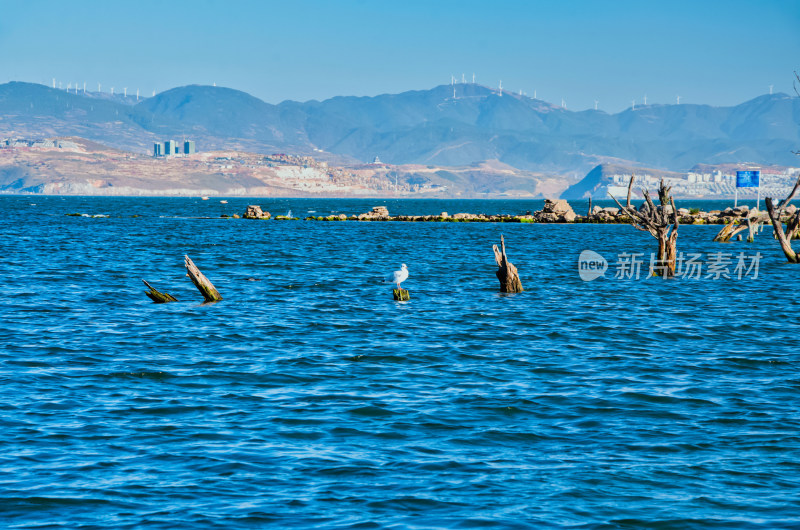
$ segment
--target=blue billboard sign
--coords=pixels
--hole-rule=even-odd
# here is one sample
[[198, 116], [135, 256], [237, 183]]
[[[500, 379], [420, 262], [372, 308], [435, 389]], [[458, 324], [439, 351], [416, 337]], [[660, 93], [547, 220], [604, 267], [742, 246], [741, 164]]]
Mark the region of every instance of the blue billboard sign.
[[760, 183], [760, 171], [737, 171], [736, 178], [736, 188], [749, 188], [754, 187], [758, 188]]

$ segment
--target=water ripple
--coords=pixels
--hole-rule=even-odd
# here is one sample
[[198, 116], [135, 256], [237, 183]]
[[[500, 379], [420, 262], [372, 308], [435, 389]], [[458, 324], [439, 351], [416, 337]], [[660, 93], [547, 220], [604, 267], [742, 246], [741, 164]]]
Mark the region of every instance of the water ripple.
[[[9, 528], [393, 528], [770, 529], [799, 527], [800, 382], [794, 321], [797, 303], [787, 292], [799, 269], [786, 265], [776, 244], [765, 232], [751, 245], [730, 246], [731, 251], [759, 252], [765, 257], [757, 280], [580, 280], [575, 266], [579, 252], [589, 246], [611, 260], [619, 251], [652, 252], [653, 239], [628, 227], [442, 223], [330, 223], [218, 221], [198, 218], [240, 213], [252, 199], [230, 199], [226, 206], [196, 199], [36, 198], [41, 215], [18, 217], [24, 197], [0, 197], [0, 277], [5, 279], [0, 308], [0, 444], [0, 520]], [[389, 201], [390, 211], [412, 214], [465, 211], [517, 213], [541, 208], [536, 202]], [[514, 297], [497, 293], [491, 246], [503, 234], [528, 291]], [[263, 199], [267, 210], [360, 213], [383, 201]], [[189, 254], [226, 297], [220, 304], [204, 305], [182, 269], [182, 254]], [[403, 262], [409, 263], [411, 302], [397, 304], [380, 278]], [[682, 251], [708, 253], [716, 227], [681, 226]], [[144, 296], [141, 277], [176, 296], [181, 302], [155, 306]], [[66, 217], [70, 212], [108, 213], [110, 218]]]

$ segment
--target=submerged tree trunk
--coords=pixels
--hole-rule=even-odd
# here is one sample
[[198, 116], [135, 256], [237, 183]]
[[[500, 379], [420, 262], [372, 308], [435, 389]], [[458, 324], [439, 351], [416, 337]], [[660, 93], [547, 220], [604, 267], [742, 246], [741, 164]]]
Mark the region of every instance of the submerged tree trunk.
[[145, 285], [150, 289], [144, 293], [155, 303], [165, 303], [177, 301], [178, 300], [168, 293], [162, 293], [157, 290], [153, 287], [146, 281], [142, 280]]
[[[800, 263], [800, 256], [792, 250], [790, 239], [786, 235], [799, 227], [800, 223], [800, 209], [796, 212], [787, 224], [786, 232], [784, 232], [783, 224], [780, 217], [782, 209], [775, 209], [772, 198], [767, 197], [765, 201], [767, 207], [767, 211], [773, 226], [775, 237], [779, 242], [786, 257], [790, 263]], [[784, 206], [785, 202], [778, 206]]]
[[787, 240], [800, 239], [800, 225], [798, 225], [792, 230], [787, 230], [786, 234]]
[[410, 301], [410, 294], [408, 290], [400, 288], [402, 289], [393, 289], [393, 297], [395, 301]]
[[[796, 236], [797, 231], [800, 230], [800, 209], [788, 220], [785, 233], [783, 228], [782, 217], [784, 210], [788, 205], [800, 189], [800, 176], [788, 196], [784, 199], [775, 208], [772, 198], [765, 198], [768, 214], [773, 226], [774, 237], [778, 240], [787, 259], [791, 263], [800, 263], [800, 256], [794, 252], [791, 246], [791, 239]], [[798, 85], [793, 83], [794, 88], [796, 93], [800, 96], [800, 90], [798, 90]], [[795, 71], [795, 76], [798, 82], [800, 82], [800, 75]], [[793, 154], [800, 155], [800, 151], [794, 151]]]
[[203, 296], [206, 303], [207, 302], [215, 302], [224, 299], [210, 281], [208, 280], [187, 255], [185, 257], [185, 264], [189, 276], [194, 284]]
[[501, 250], [497, 245], [493, 245], [493, 249], [498, 268], [496, 275], [500, 283], [500, 291], [506, 293], [518, 293], [524, 291], [516, 267], [507, 260], [504, 238], [501, 234]]
[[[713, 241], [716, 242], [729, 242], [738, 233], [743, 231], [748, 228], [748, 225], [736, 225], [733, 221], [728, 224], [726, 224], [714, 238]], [[748, 223], [750, 222], [748, 218]]]
[[[660, 212], [646, 190], [642, 190], [646, 203], [647, 208], [638, 211], [630, 205], [631, 188], [634, 177], [631, 177], [628, 188], [628, 196], [625, 207], [613, 195], [611, 196], [619, 207], [630, 219], [631, 223], [637, 230], [649, 232], [658, 242], [658, 250], [652, 268], [652, 275], [668, 278], [675, 276], [677, 249], [677, 240], [679, 223], [675, 204], [670, 192], [671, 188], [664, 185], [663, 178], [660, 184], [658, 192], [660, 205]], [[667, 213], [669, 207], [672, 211]]]
[[675, 276], [676, 263], [677, 259], [677, 231], [673, 231], [668, 237], [666, 241], [664, 256], [660, 264], [662, 267], [662, 275], [670, 278]]
[[632, 186], [634, 182], [635, 178], [635, 174], [632, 174], [629, 183], [627, 191], [626, 207], [630, 209], [631, 207], [631, 196]]

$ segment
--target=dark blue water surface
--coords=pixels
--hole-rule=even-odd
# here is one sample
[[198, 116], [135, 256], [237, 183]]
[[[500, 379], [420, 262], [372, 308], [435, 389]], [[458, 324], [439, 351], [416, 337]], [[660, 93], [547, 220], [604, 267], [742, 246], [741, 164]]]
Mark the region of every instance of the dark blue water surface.
[[[618, 252], [654, 252], [655, 239], [628, 226], [446, 223], [263, 221], [218, 219], [256, 203], [275, 214], [360, 213], [385, 203], [392, 214], [521, 213], [542, 207], [539, 201], [404, 201], [229, 199], [229, 204], [193, 199], [0, 197], [0, 380], [0, 526], [8, 528], [684, 528], [800, 528], [800, 387], [797, 290], [800, 266], [788, 264], [767, 230], [752, 243], [712, 244], [717, 226], [681, 226], [678, 250], [688, 253], [762, 254], [758, 274], [737, 279], [731, 263], [729, 279], [613, 279]], [[491, 247], [504, 235], [527, 292], [500, 295]], [[183, 269], [183, 254], [188, 254], [226, 298], [205, 306]], [[592, 248], [613, 262], [605, 277], [588, 283], [578, 277], [578, 254]], [[393, 302], [389, 285], [379, 280], [407, 262], [411, 302]], [[179, 298], [179, 303], [155, 305], [145, 296], [141, 278]], [[67, 217], [73, 211], [110, 218]]]

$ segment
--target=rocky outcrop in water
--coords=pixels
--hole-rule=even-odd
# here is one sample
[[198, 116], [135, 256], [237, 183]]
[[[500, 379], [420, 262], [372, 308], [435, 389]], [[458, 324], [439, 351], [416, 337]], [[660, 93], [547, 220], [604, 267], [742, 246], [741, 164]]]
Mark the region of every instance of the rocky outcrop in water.
[[543, 210], [537, 212], [533, 214], [533, 220], [537, 222], [572, 222], [576, 220], [577, 216], [568, 202], [564, 199], [551, 200], [546, 198]]
[[270, 219], [271, 217], [270, 212], [263, 212], [259, 205], [249, 205], [246, 210], [243, 216], [246, 219]]
[[376, 206], [369, 212], [358, 215], [358, 220], [390, 220], [388, 209], [384, 206]]
[[[584, 216], [576, 214], [570, 204], [565, 199], [553, 200], [547, 199], [542, 210], [515, 215], [511, 214], [480, 214], [461, 212], [450, 215], [446, 212], [432, 215], [401, 215], [391, 216], [386, 206], [374, 206], [371, 211], [357, 215], [335, 214], [324, 216], [308, 216], [305, 220], [328, 221], [391, 221], [418, 222], [510, 222], [533, 223], [575, 223], [624, 224], [630, 222], [630, 218], [617, 207], [605, 207], [595, 206]], [[714, 224], [745, 223], [748, 218], [753, 222], [770, 222], [766, 212], [744, 206], [734, 208], [730, 207], [723, 210], [713, 210], [706, 212], [695, 209], [678, 208], [678, 219], [681, 224]], [[247, 219], [275, 219], [280, 220], [297, 219], [283, 216], [273, 218], [269, 212], [263, 212], [258, 205], [249, 205], [243, 217]], [[784, 211], [782, 218], [785, 222], [797, 209], [793, 204]], [[642, 203], [637, 210], [643, 212], [648, 209], [647, 203]], [[672, 206], [668, 205], [666, 210], [671, 211]], [[661, 210], [660, 204], [656, 209]]]

